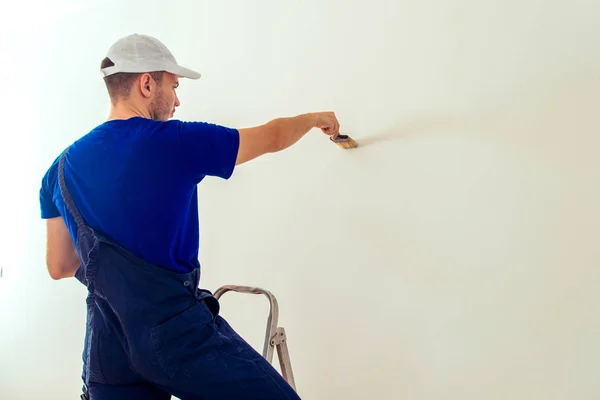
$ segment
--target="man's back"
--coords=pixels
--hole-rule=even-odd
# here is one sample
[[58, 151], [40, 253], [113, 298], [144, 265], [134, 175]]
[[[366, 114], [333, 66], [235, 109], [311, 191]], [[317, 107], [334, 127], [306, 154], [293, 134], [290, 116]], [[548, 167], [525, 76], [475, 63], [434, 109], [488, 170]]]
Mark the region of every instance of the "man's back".
[[[205, 176], [210, 175], [228, 179], [234, 170], [239, 143], [239, 135], [237, 130], [199, 122], [159, 121], [136, 117], [126, 120], [113, 120], [105, 122], [77, 141], [68, 149], [65, 176], [66, 183], [76, 204], [88, 225], [112, 239], [142, 259], [178, 272], [187, 272], [198, 266], [199, 231], [198, 214], [197, 185]], [[57, 182], [58, 157], [44, 177], [40, 194], [42, 218], [49, 218], [62, 215], [74, 240], [76, 240], [76, 226], [66, 210]]]

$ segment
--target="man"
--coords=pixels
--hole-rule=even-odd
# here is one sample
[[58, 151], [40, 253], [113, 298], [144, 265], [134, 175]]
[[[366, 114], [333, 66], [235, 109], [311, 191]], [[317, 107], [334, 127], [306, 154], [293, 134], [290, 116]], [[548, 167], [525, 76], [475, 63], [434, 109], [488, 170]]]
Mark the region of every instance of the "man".
[[198, 79], [200, 74], [180, 66], [164, 44], [150, 36], [135, 34], [119, 39], [109, 50], [100, 67], [112, 102], [108, 119], [71, 145], [54, 162], [44, 177], [40, 193], [41, 215], [47, 222], [47, 268], [52, 279], [75, 277], [88, 287], [86, 336], [83, 354], [84, 397], [94, 399], [168, 399], [173, 395], [181, 399], [298, 399], [297, 395], [270, 364], [235, 332], [219, 314], [219, 304], [209, 291], [199, 289], [200, 265], [198, 261], [199, 233], [197, 186], [207, 175], [229, 179], [235, 167], [263, 155], [288, 148], [315, 127], [334, 138], [340, 133], [338, 121], [332, 112], [305, 114], [287, 118], [277, 118], [261, 126], [237, 129], [201, 122], [185, 122], [171, 119], [180, 103], [176, 92], [180, 78]]

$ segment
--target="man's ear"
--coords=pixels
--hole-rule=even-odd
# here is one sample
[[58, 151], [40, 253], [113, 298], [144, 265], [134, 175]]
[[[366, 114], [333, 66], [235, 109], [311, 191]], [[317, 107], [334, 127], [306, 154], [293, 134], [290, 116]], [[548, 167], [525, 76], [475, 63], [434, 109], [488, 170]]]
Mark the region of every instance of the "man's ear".
[[146, 73], [142, 73], [138, 81], [139, 86], [142, 96], [146, 97], [147, 98], [151, 97], [153, 92], [155, 91], [155, 87], [156, 83], [152, 78], [150, 74]]

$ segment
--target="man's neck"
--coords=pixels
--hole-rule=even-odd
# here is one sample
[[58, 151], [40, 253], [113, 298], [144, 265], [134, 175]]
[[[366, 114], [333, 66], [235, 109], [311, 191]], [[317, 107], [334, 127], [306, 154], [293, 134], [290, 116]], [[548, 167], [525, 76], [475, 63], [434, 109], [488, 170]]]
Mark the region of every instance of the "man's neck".
[[150, 114], [148, 110], [144, 110], [132, 104], [122, 103], [112, 104], [109, 115], [107, 120], [125, 120], [134, 117], [141, 117], [150, 119], [151, 118]]

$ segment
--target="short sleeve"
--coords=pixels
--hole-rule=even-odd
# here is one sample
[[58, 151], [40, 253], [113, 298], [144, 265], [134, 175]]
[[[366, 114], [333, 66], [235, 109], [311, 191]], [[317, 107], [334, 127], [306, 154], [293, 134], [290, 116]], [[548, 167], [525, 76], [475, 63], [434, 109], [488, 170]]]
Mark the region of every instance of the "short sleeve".
[[57, 181], [53, 177], [51, 168], [46, 174], [42, 180], [41, 187], [39, 193], [41, 216], [42, 219], [46, 219], [58, 217], [60, 216], [60, 213], [53, 201], [53, 184]]
[[178, 128], [179, 141], [180, 149], [187, 164], [186, 168], [189, 168], [194, 177], [199, 179], [203, 176], [216, 176], [225, 179], [230, 178], [233, 173], [235, 166], [240, 143], [239, 130], [204, 122], [188, 122], [180, 121]]

